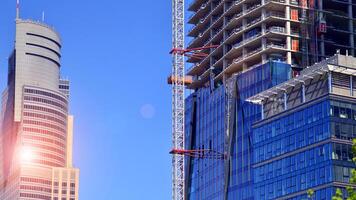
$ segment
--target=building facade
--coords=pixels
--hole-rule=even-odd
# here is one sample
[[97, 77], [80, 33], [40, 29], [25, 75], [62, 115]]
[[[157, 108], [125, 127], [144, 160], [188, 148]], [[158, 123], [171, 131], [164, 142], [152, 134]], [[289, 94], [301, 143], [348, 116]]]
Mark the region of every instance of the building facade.
[[[188, 49], [211, 46], [215, 47], [200, 51], [209, 55], [202, 59], [192, 57], [187, 60], [191, 65], [186, 74], [192, 77], [192, 83], [186, 86], [194, 92], [186, 100], [186, 150], [208, 150], [225, 154], [227, 159], [207, 159], [186, 157], [186, 189], [187, 199], [209, 200], [214, 199], [269, 199], [268, 195], [261, 198], [256, 195], [255, 185], [268, 183], [258, 183], [255, 173], [257, 166], [255, 144], [252, 125], [262, 119], [261, 108], [245, 101], [256, 94], [273, 87], [298, 75], [302, 69], [332, 56], [338, 51], [346, 54], [355, 56], [355, 33], [354, 28], [356, 12], [353, 1], [302, 0], [193, 0], [187, 9], [193, 13], [188, 18], [188, 24], [192, 24], [187, 35], [193, 39], [188, 43]], [[283, 193], [283, 198], [293, 193]], [[328, 195], [335, 188], [330, 186]]]
[[42, 23], [29, 20], [24, 20], [17, 18], [16, 23], [15, 47], [9, 59], [8, 76], [8, 83], [2, 97], [1, 156], [1, 199], [8, 200], [32, 199], [55, 200], [78, 200], [79, 173], [78, 169], [73, 168], [72, 163], [73, 117], [69, 116], [69, 81], [61, 80], [60, 75], [61, 42], [60, 37], [54, 29]]
[[356, 167], [352, 160], [352, 140], [356, 135], [356, 110], [355, 87], [356, 57], [336, 55], [303, 71], [299, 76], [249, 98], [248, 100], [261, 105], [263, 111], [260, 115], [262, 119], [253, 125], [253, 137], [252, 141], [254, 153], [254, 161], [253, 165], [254, 175], [254, 192], [256, 199], [307, 199], [307, 189], [315, 190], [314, 199], [331, 199], [335, 192], [336, 188], [341, 188], [345, 191], [346, 186], [350, 186], [351, 170]]
[[227, 159], [217, 159], [213, 157], [206, 159], [187, 157], [186, 171], [187, 199], [253, 199], [253, 173], [252, 165], [253, 153], [251, 141], [252, 129], [251, 127], [252, 123], [260, 119], [261, 111], [258, 106], [245, 102], [245, 99], [264, 90], [274, 86], [289, 79], [291, 74], [291, 69], [289, 65], [280, 62], [272, 61], [263, 65], [252, 68], [229, 79], [229, 90], [233, 92], [226, 96], [226, 88], [222, 85], [211, 92], [210, 88], [200, 89], [189, 96], [186, 100], [186, 149], [204, 149], [228, 154]]
[[212, 45], [217, 45], [217, 48], [204, 50], [209, 56], [202, 60], [195, 58], [189, 58], [188, 62], [193, 63], [187, 74], [193, 76], [193, 84], [189, 87], [195, 89], [205, 85], [213, 79], [216, 84], [222, 84], [226, 78], [237, 72], [242, 71], [252, 66], [264, 64], [270, 60], [282, 61], [293, 66], [296, 70], [315, 63], [334, 55], [337, 49], [354, 56], [355, 40], [355, 32], [354, 27], [356, 14], [354, 1], [304, 0], [193, 0], [187, 9], [192, 12], [188, 19], [188, 24], [192, 24], [187, 36], [193, 37], [187, 48], [194, 48]]

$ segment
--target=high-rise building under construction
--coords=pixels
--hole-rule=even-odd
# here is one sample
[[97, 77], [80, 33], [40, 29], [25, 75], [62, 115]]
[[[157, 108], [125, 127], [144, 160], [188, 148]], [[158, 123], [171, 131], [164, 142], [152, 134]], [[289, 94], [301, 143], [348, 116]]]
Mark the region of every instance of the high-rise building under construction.
[[78, 200], [79, 169], [73, 168], [72, 163], [73, 117], [68, 114], [69, 92], [69, 81], [60, 79], [61, 40], [59, 34], [51, 27], [41, 22], [19, 19], [19, 4], [18, 6], [16, 24], [15, 46], [8, 62], [8, 73], [7, 86], [2, 95], [1, 136], [1, 169], [0, 199], [7, 200], [33, 199], [54, 200]]
[[[187, 75], [192, 76], [192, 80], [187, 87], [195, 91], [186, 98], [185, 113], [185, 149], [202, 152], [197, 156], [185, 156], [185, 191], [186, 199], [208, 200], [213, 199], [296, 199], [305, 198], [307, 187], [287, 194], [284, 190], [278, 195], [255, 196], [256, 186], [254, 164], [255, 160], [253, 142], [253, 129], [252, 125], [261, 119], [261, 108], [245, 101], [250, 97], [275, 86], [296, 76], [304, 68], [334, 55], [337, 51], [355, 56], [354, 27], [356, 13], [354, 1], [310, 0], [193, 0], [187, 9], [193, 13], [187, 20], [192, 26], [188, 31], [188, 36], [193, 37], [189, 43], [187, 49], [200, 49], [199, 53], [205, 57], [190, 56], [187, 61], [193, 65], [187, 70]], [[330, 191], [318, 190], [318, 184], [309, 187], [315, 189], [318, 197], [326, 197], [325, 191], [330, 197]], [[224, 154], [224, 159], [218, 156], [214, 157], [215, 153]], [[263, 170], [274, 172], [274, 166]], [[272, 192], [266, 189], [264, 193]], [[269, 180], [265, 179], [265, 185]], [[260, 152], [271, 150], [267, 149]]]

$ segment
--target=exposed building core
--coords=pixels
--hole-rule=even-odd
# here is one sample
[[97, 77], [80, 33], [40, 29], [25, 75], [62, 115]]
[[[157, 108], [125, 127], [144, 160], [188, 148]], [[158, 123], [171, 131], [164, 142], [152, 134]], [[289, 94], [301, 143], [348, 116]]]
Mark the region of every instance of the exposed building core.
[[57, 200], [61, 199], [72, 200], [78, 200], [79, 169], [73, 168], [72, 156], [73, 146], [73, 116], [69, 115], [69, 81], [60, 79], [61, 40], [59, 35], [51, 26], [30, 20], [23, 20], [19, 18], [19, 4], [17, 10], [15, 45], [13, 52], [9, 58], [7, 86], [2, 95], [1, 130], [1, 171], [0, 200], [23, 200], [34, 199]]
[[208, 49], [201, 51], [210, 55], [203, 59], [191, 58], [187, 61], [194, 64], [187, 72], [194, 77], [194, 81], [189, 87], [194, 89], [212, 83], [210, 80], [213, 76], [215, 84], [222, 84], [225, 78], [242, 71], [253, 66], [263, 64], [270, 60], [282, 61], [293, 66], [295, 70], [315, 63], [335, 54], [338, 48], [344, 54], [354, 55], [354, 22], [353, 17], [356, 15], [352, 1], [333, 1], [321, 0], [317, 1], [299, 0], [254, 0], [250, 1], [244, 0], [229, 1], [195, 0], [188, 8], [192, 13], [187, 22], [193, 25], [188, 31], [188, 36], [193, 37], [187, 48], [189, 49], [211, 45], [218, 45], [217, 49]]

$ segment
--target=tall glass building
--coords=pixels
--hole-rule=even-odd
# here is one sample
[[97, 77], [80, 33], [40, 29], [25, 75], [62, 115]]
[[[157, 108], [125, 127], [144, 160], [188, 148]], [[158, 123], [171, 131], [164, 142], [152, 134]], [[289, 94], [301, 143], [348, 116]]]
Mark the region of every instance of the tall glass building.
[[253, 174], [252, 163], [253, 155], [251, 139], [252, 131], [252, 123], [260, 119], [261, 108], [245, 101], [245, 99], [257, 93], [274, 86], [289, 79], [291, 74], [291, 70], [290, 65], [275, 61], [271, 61], [266, 64], [254, 67], [243, 73], [237, 74], [228, 80], [231, 93], [227, 94], [223, 85], [212, 91], [208, 88], [201, 88], [189, 96], [186, 100], [186, 149], [203, 149], [221, 153], [228, 152], [227, 159], [220, 159], [213, 156], [209, 158], [191, 158], [187, 157], [186, 174], [188, 199], [253, 199]]
[[345, 186], [350, 186], [349, 182], [352, 169], [356, 167], [353, 163], [351, 150], [352, 140], [356, 135], [356, 84], [356, 57], [337, 55], [329, 59], [306, 69], [297, 77], [250, 97], [248, 101], [261, 105], [262, 111], [260, 120], [253, 125], [252, 147], [254, 152], [253, 157], [254, 194], [256, 199], [294, 199], [299, 200], [307, 198], [307, 189], [315, 190], [314, 199], [329, 200], [335, 193], [336, 188], [341, 188], [345, 191]]
[[7, 86], [2, 95], [0, 167], [0, 200], [27, 200], [32, 199], [55, 200], [78, 200], [79, 169], [73, 168], [72, 161], [73, 117], [69, 115], [69, 81], [60, 79], [61, 40], [59, 35], [51, 26], [30, 20], [24, 20], [16, 18], [16, 30], [15, 47], [9, 59]]

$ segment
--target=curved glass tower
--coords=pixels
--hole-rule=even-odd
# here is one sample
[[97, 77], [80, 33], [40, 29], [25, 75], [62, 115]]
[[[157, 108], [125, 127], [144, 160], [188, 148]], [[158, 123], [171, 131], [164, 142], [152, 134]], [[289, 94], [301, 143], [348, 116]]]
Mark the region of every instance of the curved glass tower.
[[72, 135], [73, 117], [68, 115], [69, 81], [60, 79], [61, 40], [58, 33], [52, 28], [42, 23], [29, 20], [16, 19], [16, 34], [15, 47], [9, 59], [7, 87], [2, 96], [2, 115], [1, 140], [2, 144], [1, 153], [2, 162], [1, 169], [1, 200], [30, 199], [56, 200], [61, 199], [74, 200], [78, 199], [78, 184], [79, 170], [72, 167]]

